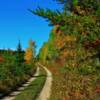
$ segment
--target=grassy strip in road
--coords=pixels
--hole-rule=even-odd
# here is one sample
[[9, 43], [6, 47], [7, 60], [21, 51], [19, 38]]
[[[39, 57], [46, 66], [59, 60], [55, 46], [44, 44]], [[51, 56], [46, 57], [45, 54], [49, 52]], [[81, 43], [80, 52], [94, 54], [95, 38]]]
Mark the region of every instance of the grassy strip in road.
[[29, 86], [18, 95], [16, 97], [14, 100], [35, 100], [38, 95], [42, 89], [44, 85], [46, 78], [46, 73], [43, 68], [40, 68], [40, 72], [39, 76], [37, 76], [36, 80], [31, 83], [30, 86]]

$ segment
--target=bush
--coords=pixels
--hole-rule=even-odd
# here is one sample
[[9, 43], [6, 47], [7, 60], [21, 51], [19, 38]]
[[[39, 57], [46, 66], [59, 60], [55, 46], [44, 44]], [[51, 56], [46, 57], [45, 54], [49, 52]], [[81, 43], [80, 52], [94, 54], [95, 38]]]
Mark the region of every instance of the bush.
[[20, 66], [15, 65], [17, 64], [11, 63], [0, 63], [0, 94], [6, 94], [15, 89], [27, 80], [35, 73], [36, 69], [36, 67], [31, 66], [33, 65], [28, 65], [24, 63], [20, 64]]
[[93, 73], [95, 71], [93, 67], [91, 66], [87, 66], [89, 65], [85, 66], [82, 66], [78, 68], [78, 72], [81, 74], [86, 75]]

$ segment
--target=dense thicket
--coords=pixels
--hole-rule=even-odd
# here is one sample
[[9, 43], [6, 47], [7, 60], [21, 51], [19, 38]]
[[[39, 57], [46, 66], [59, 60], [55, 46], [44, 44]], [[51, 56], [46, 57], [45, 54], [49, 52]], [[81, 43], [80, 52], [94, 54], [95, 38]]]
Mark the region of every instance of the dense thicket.
[[[76, 39], [76, 43], [80, 46], [81, 44], [83, 48], [84, 47], [89, 50], [94, 49], [95, 52], [97, 52], [97, 55], [100, 55], [100, 37], [100, 19], [99, 14], [100, 16], [100, 2], [99, 0], [95, 0], [95, 3], [94, 0], [84, 0], [86, 1], [78, 0], [55, 0], [63, 5], [63, 10], [62, 12], [58, 10], [57, 11], [53, 11], [49, 9], [45, 9], [41, 8], [36, 9], [36, 11], [29, 10], [32, 12], [32, 13], [42, 17], [48, 20], [50, 23], [51, 24], [55, 26], [58, 26], [57, 31], [59, 31], [59, 29], [62, 34], [66, 34], [63, 36], [71, 36], [73, 35]], [[52, 33], [51, 33], [52, 35], [54, 34]], [[52, 38], [51, 36], [50, 39]]]

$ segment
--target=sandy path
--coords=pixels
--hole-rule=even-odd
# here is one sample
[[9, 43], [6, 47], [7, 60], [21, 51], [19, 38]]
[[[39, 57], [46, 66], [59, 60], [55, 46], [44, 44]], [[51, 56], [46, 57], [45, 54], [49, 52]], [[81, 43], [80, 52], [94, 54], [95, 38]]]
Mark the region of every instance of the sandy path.
[[14, 100], [16, 96], [17, 95], [21, 93], [22, 91], [23, 90], [28, 86], [32, 83], [31, 82], [35, 80], [37, 78], [35, 77], [34, 77], [35, 76], [38, 76], [39, 74], [39, 68], [38, 66], [37, 70], [34, 76], [31, 78], [27, 81], [29, 82], [26, 82], [26, 83], [21, 86], [23, 87], [19, 87], [17, 90], [17, 91], [12, 92], [9, 96], [7, 96], [2, 99], [0, 99], [1, 100]]
[[38, 65], [42, 67], [45, 69], [45, 70], [47, 74], [46, 82], [45, 82], [44, 86], [37, 99], [35, 100], [48, 100], [50, 96], [51, 92], [52, 80], [52, 73], [44, 66], [40, 64]]

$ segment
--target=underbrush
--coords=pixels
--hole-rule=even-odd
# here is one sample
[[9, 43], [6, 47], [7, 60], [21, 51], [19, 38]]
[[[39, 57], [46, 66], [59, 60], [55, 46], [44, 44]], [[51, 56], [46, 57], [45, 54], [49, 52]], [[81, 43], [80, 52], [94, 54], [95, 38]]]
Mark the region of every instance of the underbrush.
[[1, 96], [6, 95], [12, 91], [17, 89], [16, 88], [20, 86], [24, 83], [35, 73], [36, 69], [35, 65], [30, 65], [32, 64], [28, 65], [30, 64], [20, 63], [22, 64], [18, 65], [17, 64], [12, 62], [10, 63], [6, 62], [2, 62], [1, 64], [0, 62], [0, 94]]
[[52, 92], [50, 100], [100, 100], [100, 62], [99, 64], [95, 63], [92, 60], [92, 63], [90, 63], [87, 61], [83, 63], [80, 63], [81, 66], [78, 67], [68, 66], [68, 63], [67, 63], [63, 66], [59, 66], [59, 63], [52, 63], [50, 66], [49, 64], [49, 69], [52, 71], [54, 80], [53, 81]]

